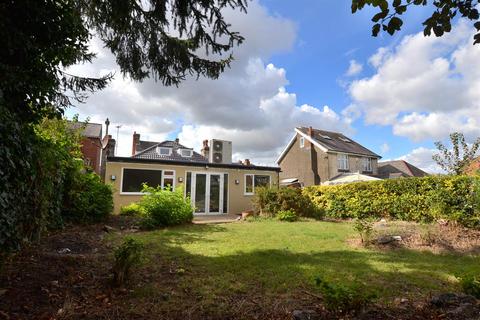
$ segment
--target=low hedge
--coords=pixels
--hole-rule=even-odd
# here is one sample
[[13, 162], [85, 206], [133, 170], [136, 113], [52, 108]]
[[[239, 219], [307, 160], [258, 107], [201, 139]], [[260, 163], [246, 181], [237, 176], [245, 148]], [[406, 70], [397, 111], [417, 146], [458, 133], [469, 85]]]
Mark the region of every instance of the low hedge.
[[257, 215], [268, 217], [275, 217], [279, 211], [293, 211], [298, 217], [308, 217], [318, 219], [323, 218], [323, 210], [315, 206], [307, 195], [303, 194], [302, 189], [288, 188], [256, 188], [255, 195], [252, 200], [254, 211]]
[[311, 186], [303, 189], [303, 194], [307, 196], [317, 208], [324, 211], [327, 216], [335, 218], [347, 218], [386, 217], [400, 220], [422, 222], [429, 222], [441, 219], [457, 222], [468, 227], [480, 227], [480, 178], [464, 176], [429, 176], [418, 178], [407, 178], [393, 179], [369, 182], [363, 182], [333, 186]]

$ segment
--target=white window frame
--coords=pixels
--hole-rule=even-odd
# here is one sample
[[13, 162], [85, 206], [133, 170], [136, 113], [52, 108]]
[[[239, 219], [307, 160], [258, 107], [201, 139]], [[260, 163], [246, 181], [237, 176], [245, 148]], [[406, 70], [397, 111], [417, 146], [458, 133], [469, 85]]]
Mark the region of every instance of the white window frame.
[[[337, 168], [338, 170], [347, 171], [349, 170], [349, 158], [348, 154], [340, 153], [338, 154], [337, 155]], [[344, 165], [346, 166], [343, 166]]]
[[[256, 175], [263, 176], [268, 176], [269, 178], [269, 185], [271, 188], [272, 182], [272, 180], [271, 175], [267, 174], [245, 174], [244, 177], [244, 195], [247, 196], [251, 196], [255, 194], [255, 177]], [[247, 186], [246, 179], [247, 181], [247, 176], [252, 176], [252, 192], [247, 192]]]
[[[193, 155], [193, 150], [189, 149], [180, 149], [180, 156], [184, 157], [185, 158], [191, 158]], [[185, 155], [182, 153], [186, 151], [187, 152], [189, 152], [189, 155]]]
[[[141, 168], [127, 167], [123, 167], [122, 169], [120, 183], [120, 195], [143, 195], [146, 193], [142, 192], [127, 192], [123, 191], [123, 187], [124, 171], [125, 169], [138, 170], [149, 170], [162, 171], [161, 186], [161, 188], [164, 188], [164, 181], [165, 177], [168, 178], [172, 178], [173, 182], [172, 191], [175, 190], [176, 184], [176, 170], [171, 169], [159, 168]], [[164, 172], [166, 171], [172, 171], [174, 175], [169, 175], [165, 176]]]
[[363, 170], [365, 172], [371, 172], [373, 171], [372, 162], [372, 158], [366, 157], [364, 157], [362, 161], [363, 161], [362, 171]]
[[[166, 147], [157, 147], [157, 153], [162, 156], [170, 156], [172, 153], [172, 148]], [[165, 154], [161, 153], [161, 150], [168, 150], [168, 154]]]
[[302, 137], [300, 137], [299, 144], [300, 144], [300, 148], [304, 148], [305, 146], [305, 139], [302, 135]]

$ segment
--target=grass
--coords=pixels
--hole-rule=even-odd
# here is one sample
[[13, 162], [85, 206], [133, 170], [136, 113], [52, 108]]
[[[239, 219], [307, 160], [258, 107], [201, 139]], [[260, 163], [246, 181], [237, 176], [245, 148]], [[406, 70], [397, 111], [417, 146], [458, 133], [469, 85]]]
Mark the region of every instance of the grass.
[[[242, 295], [269, 297], [290, 296], [301, 289], [315, 293], [314, 278], [319, 276], [330, 281], [347, 285], [356, 282], [364, 284], [378, 293], [385, 304], [397, 297], [417, 298], [426, 296], [430, 293], [461, 290], [456, 275], [471, 274], [480, 274], [480, 257], [474, 255], [438, 254], [402, 249], [381, 251], [350, 246], [346, 240], [356, 236], [351, 223], [342, 223], [306, 221], [291, 223], [266, 220], [262, 221], [216, 225], [191, 225], [135, 234], [134, 237], [145, 243], [147, 260], [145, 267], [153, 278], [169, 265], [170, 273], [175, 275], [175, 285], [206, 302], [213, 302], [219, 297]], [[147, 287], [139, 288], [135, 294], [153, 296], [156, 290], [160, 290], [153, 280]]]

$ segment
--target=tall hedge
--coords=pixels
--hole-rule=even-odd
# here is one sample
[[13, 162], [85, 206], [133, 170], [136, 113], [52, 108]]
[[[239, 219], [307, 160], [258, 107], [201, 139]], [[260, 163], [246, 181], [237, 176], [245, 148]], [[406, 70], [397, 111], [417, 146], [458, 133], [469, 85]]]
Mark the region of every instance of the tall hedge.
[[368, 182], [363, 182], [333, 186], [316, 186], [308, 187], [303, 190], [304, 194], [308, 196], [317, 207], [324, 210], [327, 216], [337, 218], [387, 217], [393, 219], [422, 222], [429, 222], [442, 219], [458, 222], [463, 225], [470, 227], [480, 227], [480, 178], [464, 176], [429, 176], [418, 178], [405, 178]]
[[109, 214], [112, 207], [112, 191], [109, 186], [105, 186], [95, 174], [86, 172], [81, 158], [80, 145], [81, 135], [79, 131], [72, 131], [65, 120], [46, 119], [37, 125], [19, 123], [11, 113], [0, 105], [0, 175], [0, 256], [6, 251], [18, 249], [22, 243], [37, 240], [44, 230], [62, 226], [65, 221], [86, 222], [95, 221]]

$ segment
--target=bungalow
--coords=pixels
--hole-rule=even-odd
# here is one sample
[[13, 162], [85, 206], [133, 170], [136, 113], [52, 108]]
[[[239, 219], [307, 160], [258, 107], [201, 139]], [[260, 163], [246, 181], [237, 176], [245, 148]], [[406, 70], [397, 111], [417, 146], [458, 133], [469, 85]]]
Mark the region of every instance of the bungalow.
[[133, 135], [132, 152], [131, 157], [124, 157], [108, 156], [106, 163], [105, 181], [114, 184], [114, 212], [118, 213], [121, 207], [140, 200], [142, 196], [142, 184], [146, 183], [151, 186], [160, 186], [164, 188], [182, 188], [185, 196], [190, 198], [196, 215], [209, 215], [238, 214], [252, 207], [251, 200], [256, 188], [263, 186], [278, 186], [280, 167], [254, 166], [248, 159], [243, 162], [232, 163], [232, 142], [215, 139], [203, 141], [203, 147], [200, 153], [180, 143], [179, 139], [160, 142], [144, 141], [140, 140], [140, 135], [136, 131]]

